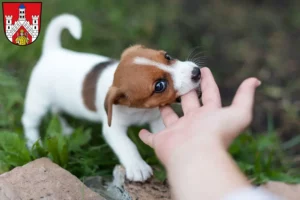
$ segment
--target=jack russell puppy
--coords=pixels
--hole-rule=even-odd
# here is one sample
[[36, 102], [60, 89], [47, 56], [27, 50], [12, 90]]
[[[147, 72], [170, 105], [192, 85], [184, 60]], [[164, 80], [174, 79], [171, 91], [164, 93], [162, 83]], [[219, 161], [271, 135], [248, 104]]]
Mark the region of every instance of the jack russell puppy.
[[39, 138], [39, 125], [44, 115], [49, 111], [59, 116], [64, 134], [71, 134], [73, 130], [59, 114], [65, 113], [77, 118], [103, 123], [103, 134], [106, 140], [126, 170], [126, 177], [132, 181], [146, 181], [152, 174], [152, 169], [141, 157], [135, 145], [127, 135], [127, 128], [132, 125], [138, 125], [149, 124], [152, 132], [157, 132], [165, 128], [158, 107], [173, 103], [180, 96], [194, 89], [199, 87], [200, 77], [200, 69], [195, 63], [188, 61], [183, 62], [171, 57], [166, 51], [150, 49], [140, 45], [134, 45], [124, 50], [119, 61], [104, 56], [72, 51], [61, 47], [60, 34], [63, 29], [68, 29], [72, 36], [77, 39], [81, 39], [81, 22], [76, 16], [64, 14], [53, 19], [47, 28], [44, 41], [42, 55], [33, 69], [27, 90], [22, 121], [28, 146], [31, 147]]

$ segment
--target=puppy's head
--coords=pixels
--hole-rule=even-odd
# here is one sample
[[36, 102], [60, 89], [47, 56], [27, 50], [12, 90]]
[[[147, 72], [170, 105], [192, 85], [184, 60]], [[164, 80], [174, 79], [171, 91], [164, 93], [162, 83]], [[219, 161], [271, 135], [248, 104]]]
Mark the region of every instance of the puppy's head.
[[108, 124], [111, 125], [113, 103], [138, 108], [150, 108], [167, 105], [175, 102], [176, 98], [198, 87], [199, 87], [200, 75], [201, 77], [200, 68], [192, 62], [188, 61], [183, 62], [170, 56], [166, 51], [150, 49], [140, 45], [136, 45], [126, 49], [121, 56], [120, 62], [115, 72], [113, 83], [108, 92], [105, 101], [105, 107], [108, 117]]

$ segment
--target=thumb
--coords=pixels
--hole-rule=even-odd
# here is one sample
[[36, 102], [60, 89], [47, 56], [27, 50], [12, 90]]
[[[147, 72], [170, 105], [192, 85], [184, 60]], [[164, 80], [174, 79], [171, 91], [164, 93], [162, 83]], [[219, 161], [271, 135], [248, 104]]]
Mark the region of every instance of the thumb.
[[[252, 112], [254, 100], [255, 90], [260, 84], [259, 80], [255, 78], [249, 78], [242, 82], [242, 83], [239, 87], [233, 100], [232, 104], [223, 114], [224, 123], [224, 127], [228, 127], [226, 129], [226, 134], [222, 135], [225, 137], [223, 141], [225, 142], [225, 146], [228, 147], [235, 138], [251, 123], [252, 119]], [[229, 127], [228, 124], [233, 124]]]
[[258, 87], [261, 83], [258, 79], [254, 78], [249, 78], [245, 80], [244, 80], [240, 86], [239, 85], [238, 91], [237, 91], [232, 104], [235, 106], [241, 106], [245, 108], [246, 105], [246, 109], [251, 109], [253, 104], [254, 99], [254, 95], [256, 87]]
[[255, 90], [261, 83], [258, 79], [254, 78], [249, 78], [242, 82], [242, 83], [238, 89], [238, 90], [234, 98], [231, 106], [239, 110], [239, 113], [242, 114], [242, 119], [245, 120], [245, 124], [247, 125], [251, 122], [252, 118], [252, 112], [254, 100]]
[[143, 129], [139, 132], [139, 136], [142, 141], [146, 144], [152, 148], [153, 148], [153, 139], [154, 135], [148, 131], [144, 129]]

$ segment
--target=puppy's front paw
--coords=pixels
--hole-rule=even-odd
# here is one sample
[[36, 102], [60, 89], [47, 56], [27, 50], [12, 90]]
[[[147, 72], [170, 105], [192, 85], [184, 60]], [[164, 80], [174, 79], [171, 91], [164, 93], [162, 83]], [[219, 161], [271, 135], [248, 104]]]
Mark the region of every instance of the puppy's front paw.
[[129, 164], [125, 166], [126, 170], [126, 176], [128, 180], [132, 181], [136, 181], [143, 182], [147, 180], [147, 179], [153, 175], [153, 172], [150, 166], [143, 160], [137, 160], [139, 161], [132, 162]]

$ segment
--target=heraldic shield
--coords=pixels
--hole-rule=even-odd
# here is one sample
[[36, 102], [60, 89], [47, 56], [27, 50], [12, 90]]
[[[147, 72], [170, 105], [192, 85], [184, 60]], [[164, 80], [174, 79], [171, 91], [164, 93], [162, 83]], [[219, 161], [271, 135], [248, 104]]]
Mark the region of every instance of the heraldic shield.
[[42, 2], [3, 2], [2, 5], [3, 15], [3, 19], [4, 31], [7, 38], [10, 42], [16, 45], [25, 46], [30, 44], [37, 40], [41, 27]]

